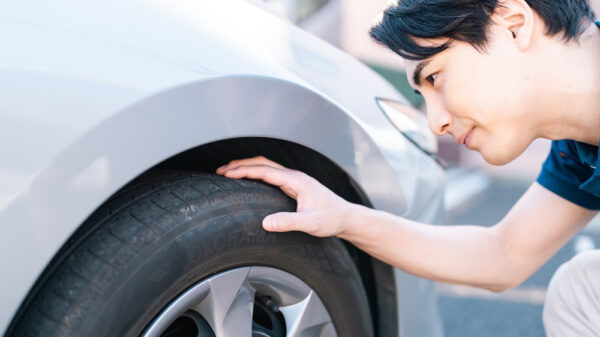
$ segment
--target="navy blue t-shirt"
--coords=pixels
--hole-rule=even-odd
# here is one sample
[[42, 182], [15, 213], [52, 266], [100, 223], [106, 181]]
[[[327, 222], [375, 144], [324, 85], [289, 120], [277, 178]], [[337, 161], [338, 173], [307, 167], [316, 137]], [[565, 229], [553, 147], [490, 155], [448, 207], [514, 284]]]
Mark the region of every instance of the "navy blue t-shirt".
[[542, 170], [536, 181], [549, 190], [570, 201], [581, 206], [589, 209], [600, 210], [600, 164], [598, 161], [598, 147], [570, 140], [560, 140], [552, 142], [552, 146], [549, 154], [543, 165]]
[[[536, 181], [551, 191], [564, 198], [585, 208], [596, 210], [600, 210], [600, 159], [598, 156], [598, 146], [594, 146], [570, 140], [560, 140], [552, 142], [551, 150], [546, 160], [543, 165], [542, 170]], [[600, 27], [600, 21], [595, 23]]]

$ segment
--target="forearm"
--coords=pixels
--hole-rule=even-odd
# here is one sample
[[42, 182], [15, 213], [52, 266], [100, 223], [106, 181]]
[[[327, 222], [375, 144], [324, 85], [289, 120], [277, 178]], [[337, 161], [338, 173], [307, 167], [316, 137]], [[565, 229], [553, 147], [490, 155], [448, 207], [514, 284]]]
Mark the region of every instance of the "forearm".
[[532, 184], [525, 194], [501, 221], [493, 227], [463, 226], [434, 226], [418, 223], [380, 211], [349, 203], [304, 173], [288, 169], [263, 157], [256, 157], [232, 162], [218, 169], [217, 173], [236, 179], [244, 178], [259, 179], [279, 187], [289, 196], [297, 200], [297, 211], [272, 214], [263, 219], [263, 228], [269, 231], [283, 232], [296, 230], [320, 237], [337, 236], [350, 241], [368, 253], [390, 264], [414, 274], [436, 280], [500, 290], [519, 284], [546, 261], [584, 226], [597, 212], [582, 207], [560, 197], [536, 183]]
[[348, 221], [348, 228], [338, 236], [351, 242], [361, 249], [383, 261], [415, 275], [441, 281], [494, 289], [502, 289], [511, 284], [511, 262], [499, 237], [493, 228], [474, 226], [435, 226], [418, 223], [384, 212], [356, 205], [352, 207]]

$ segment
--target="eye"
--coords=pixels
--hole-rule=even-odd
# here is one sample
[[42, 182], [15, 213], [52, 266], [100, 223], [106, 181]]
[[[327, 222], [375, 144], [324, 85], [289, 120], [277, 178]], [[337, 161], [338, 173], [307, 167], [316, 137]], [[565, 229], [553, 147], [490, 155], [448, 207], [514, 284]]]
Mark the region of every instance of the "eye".
[[435, 74], [432, 74], [426, 77], [425, 80], [428, 82], [433, 86], [435, 82], [436, 76], [437, 78], [437, 73], [433, 73]]

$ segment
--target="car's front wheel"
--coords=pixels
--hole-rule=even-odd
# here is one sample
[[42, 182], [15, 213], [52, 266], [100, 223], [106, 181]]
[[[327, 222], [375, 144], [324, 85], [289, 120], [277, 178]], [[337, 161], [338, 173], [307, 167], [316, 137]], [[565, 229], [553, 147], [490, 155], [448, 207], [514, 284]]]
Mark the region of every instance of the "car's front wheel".
[[214, 336], [220, 337], [339, 336], [373, 336], [373, 331], [368, 302], [357, 270], [342, 242], [334, 238], [319, 239], [297, 232], [274, 234], [262, 230], [261, 221], [265, 215], [281, 210], [294, 211], [295, 203], [275, 188], [255, 181], [236, 181], [209, 174], [171, 172], [133, 183], [96, 212], [55, 260], [54, 265], [33, 292], [13, 330], [14, 336], [104, 336], [183, 337]]

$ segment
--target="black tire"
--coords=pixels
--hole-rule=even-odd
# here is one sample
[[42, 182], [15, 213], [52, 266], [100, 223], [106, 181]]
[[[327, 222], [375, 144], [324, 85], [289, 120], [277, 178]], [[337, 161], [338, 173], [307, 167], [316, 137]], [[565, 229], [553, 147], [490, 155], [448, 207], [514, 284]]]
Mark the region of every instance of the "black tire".
[[278, 211], [295, 209], [295, 202], [276, 188], [254, 181], [228, 179], [215, 175], [198, 173], [164, 172], [159, 175], [134, 181], [93, 214], [73, 240], [55, 259], [54, 265], [37, 285], [13, 327], [11, 336], [47, 337], [58, 336], [138, 336], [152, 319], [174, 298], [195, 283], [216, 273], [238, 267], [256, 265], [273, 267], [289, 272], [302, 280], [320, 296], [331, 317], [339, 336], [372, 337], [373, 331], [368, 302], [357, 269], [342, 242], [334, 238], [319, 239], [299, 232], [273, 234], [262, 230], [261, 221], [265, 215]]

